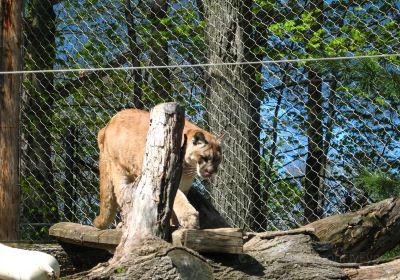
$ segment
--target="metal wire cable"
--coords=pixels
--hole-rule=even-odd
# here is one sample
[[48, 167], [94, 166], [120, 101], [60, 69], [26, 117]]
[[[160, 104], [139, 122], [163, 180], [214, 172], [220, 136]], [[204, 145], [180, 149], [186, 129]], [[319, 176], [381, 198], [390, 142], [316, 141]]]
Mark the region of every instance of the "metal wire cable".
[[353, 60], [354, 59], [377, 58], [396, 57], [400, 56], [400, 53], [396, 53], [392, 54], [367, 55], [353, 56], [331, 57], [315, 58], [295, 59], [291, 59], [275, 60], [242, 62], [222, 63], [206, 63], [194, 64], [172, 65], [154, 65], [144, 66], [110, 67], [88, 68], [60, 69], [25, 70], [19, 71], [0, 71], [0, 74], [4, 75], [9, 74], [23, 74], [46, 73], [86, 72], [105, 71], [116, 71], [139, 70], [165, 69], [186, 68], [209, 67], [244, 65], [276, 64], [289, 63], [315, 62], [322, 61]]

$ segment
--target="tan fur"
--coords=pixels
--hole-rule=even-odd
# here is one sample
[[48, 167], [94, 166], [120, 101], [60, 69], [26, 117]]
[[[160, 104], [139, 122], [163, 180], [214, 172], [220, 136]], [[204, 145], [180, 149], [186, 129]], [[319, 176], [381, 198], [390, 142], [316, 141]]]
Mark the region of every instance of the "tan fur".
[[[121, 204], [123, 190], [139, 176], [142, 169], [142, 165], [147, 134], [149, 127], [149, 112], [133, 109], [127, 109], [116, 114], [105, 127], [100, 130], [98, 134], [98, 143], [100, 151], [99, 169], [100, 173], [100, 214], [96, 218], [93, 223], [97, 228], [104, 229], [114, 220], [118, 208]], [[187, 144], [182, 177], [177, 195], [174, 204], [174, 211], [181, 226], [188, 228], [198, 228], [198, 213], [187, 200], [185, 195], [189, 190], [196, 175], [204, 177], [209, 177], [216, 172], [221, 159], [221, 148], [215, 136], [187, 121], [185, 123], [183, 133], [187, 135]]]

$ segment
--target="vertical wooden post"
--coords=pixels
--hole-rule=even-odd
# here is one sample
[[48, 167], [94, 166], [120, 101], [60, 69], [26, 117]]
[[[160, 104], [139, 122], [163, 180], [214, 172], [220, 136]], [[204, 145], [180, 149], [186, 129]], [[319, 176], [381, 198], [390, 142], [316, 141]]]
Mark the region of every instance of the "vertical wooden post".
[[[0, 240], [10, 240], [17, 239], [17, 234], [19, 215], [19, 189], [18, 185], [19, 169], [19, 101], [22, 88], [22, 75], [18, 74], [0, 74]], [[0, 0], [0, 71], [14, 71], [22, 69], [22, 55], [21, 51], [22, 37], [22, 0]]]
[[126, 256], [128, 256], [134, 246], [147, 239], [160, 238], [166, 240], [170, 239], [170, 220], [175, 196], [178, 189], [182, 170], [182, 161], [184, 157], [184, 148], [181, 149], [182, 135], [184, 124], [184, 110], [175, 102], [159, 104], [152, 109], [150, 115], [150, 125], [148, 133], [141, 175], [135, 183], [130, 187], [126, 189], [123, 198], [122, 208], [123, 232], [121, 241], [116, 250], [113, 261], [117, 261]]

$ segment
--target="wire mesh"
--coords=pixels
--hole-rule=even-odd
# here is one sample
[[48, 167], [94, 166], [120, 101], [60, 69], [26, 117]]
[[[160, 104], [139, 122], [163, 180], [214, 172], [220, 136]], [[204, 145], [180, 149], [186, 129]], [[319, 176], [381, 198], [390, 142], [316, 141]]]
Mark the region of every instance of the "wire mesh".
[[[188, 119], [218, 135], [225, 132], [222, 143], [224, 158], [219, 173], [210, 181], [197, 180], [194, 185], [207, 195], [232, 226], [255, 230], [294, 228], [326, 216], [357, 209], [376, 200], [398, 194], [399, 189], [400, 123], [399, 113], [400, 81], [399, 56], [325, 61], [326, 57], [396, 54], [400, 48], [399, 3], [395, 1], [280, 1], [258, 0], [251, 1], [169, 0], [145, 1], [121, 0], [28, 0], [24, 12], [24, 70], [79, 69], [75, 72], [42, 72], [25, 74], [21, 110], [21, 153], [20, 164], [21, 206], [21, 238], [31, 240], [46, 239], [49, 225], [64, 220], [90, 224], [98, 210], [98, 154], [96, 134], [116, 112], [126, 108], [148, 109], [161, 102], [175, 100], [184, 105]], [[78, 71], [84, 68], [117, 68], [129, 66], [138, 68], [90, 71]], [[266, 60], [274, 62], [250, 65], [245, 62]], [[169, 69], [159, 66], [178, 65]]]

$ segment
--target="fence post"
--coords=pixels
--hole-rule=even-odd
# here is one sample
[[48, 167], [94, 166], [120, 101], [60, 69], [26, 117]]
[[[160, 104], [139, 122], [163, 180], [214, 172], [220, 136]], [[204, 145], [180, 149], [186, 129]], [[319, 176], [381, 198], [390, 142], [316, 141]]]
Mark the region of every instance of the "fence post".
[[[19, 206], [19, 188], [18, 183], [19, 171], [19, 101], [22, 88], [22, 75], [18, 74], [0, 74], [0, 240], [14, 240], [18, 238]], [[14, 71], [22, 69], [22, 54], [21, 50], [22, 38], [22, 0], [0, 0], [0, 71]]]

